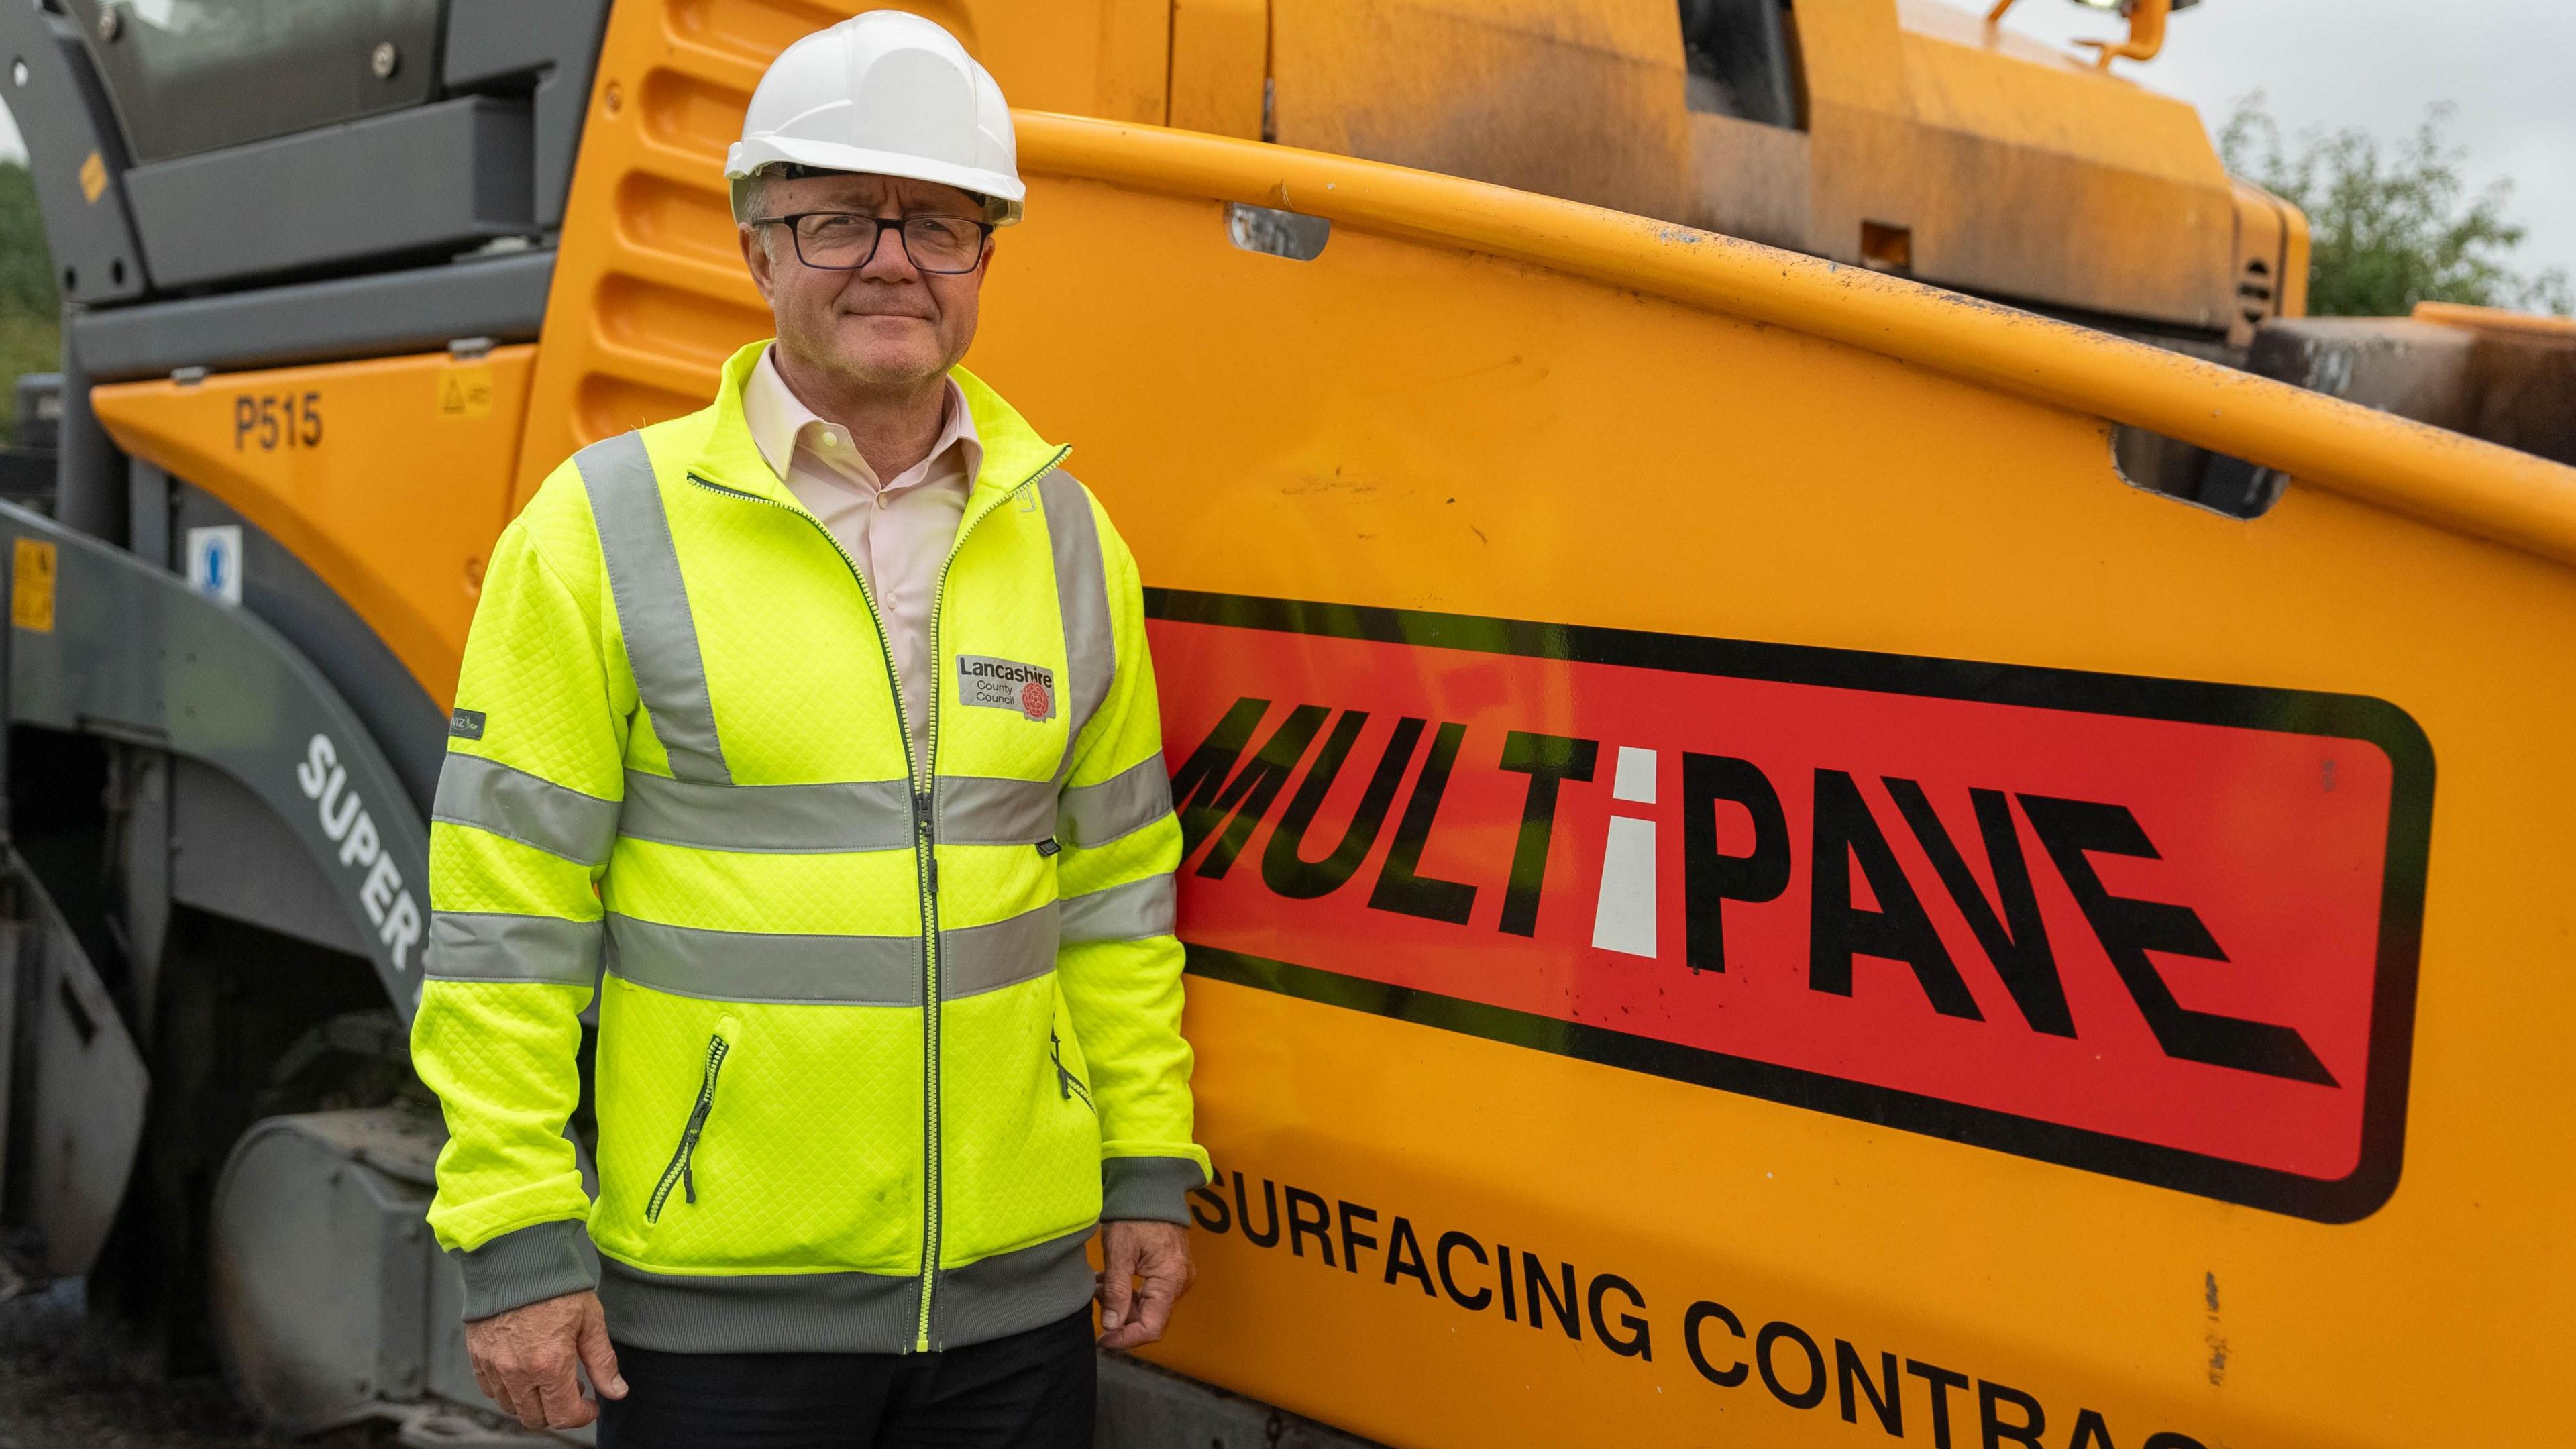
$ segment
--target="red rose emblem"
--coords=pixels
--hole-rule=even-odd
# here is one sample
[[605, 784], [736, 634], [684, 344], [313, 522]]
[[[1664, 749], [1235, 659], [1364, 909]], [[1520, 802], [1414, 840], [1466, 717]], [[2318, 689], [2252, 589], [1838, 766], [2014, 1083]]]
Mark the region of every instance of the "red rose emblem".
[[1032, 679], [1024, 684], [1020, 694], [1020, 702], [1025, 718], [1034, 721], [1042, 721], [1050, 715], [1052, 706], [1051, 695], [1046, 683], [1040, 680]]

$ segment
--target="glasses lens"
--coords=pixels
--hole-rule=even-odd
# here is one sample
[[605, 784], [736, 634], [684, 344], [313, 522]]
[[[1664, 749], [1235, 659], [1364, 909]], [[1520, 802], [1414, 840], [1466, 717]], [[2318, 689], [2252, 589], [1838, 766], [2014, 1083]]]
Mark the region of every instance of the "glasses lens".
[[878, 229], [876, 221], [870, 217], [844, 213], [817, 213], [802, 216], [796, 220], [798, 254], [808, 265], [818, 267], [853, 267], [861, 264], [875, 243]]
[[909, 218], [903, 224], [906, 243], [914, 264], [925, 271], [960, 272], [972, 269], [980, 253], [982, 230], [974, 223], [960, 218], [930, 216]]

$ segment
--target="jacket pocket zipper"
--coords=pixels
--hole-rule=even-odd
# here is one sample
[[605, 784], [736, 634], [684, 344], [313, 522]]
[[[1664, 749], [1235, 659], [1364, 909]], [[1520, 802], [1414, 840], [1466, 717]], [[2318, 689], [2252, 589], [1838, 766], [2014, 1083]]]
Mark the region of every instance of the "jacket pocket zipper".
[[730, 1048], [723, 1034], [711, 1035], [706, 1054], [701, 1086], [673, 1155], [648, 1202], [644, 1219], [649, 1223], [657, 1222], [675, 1184], [683, 1189], [685, 1202], [696, 1203], [692, 1159], [712, 1107], [721, 1068]]
[[1060, 1098], [1069, 1100], [1077, 1097], [1096, 1115], [1097, 1109], [1087, 1085], [1066, 1068], [1062, 1061], [1060, 1036], [1051, 1026], [1050, 1031], [1050, 1052], [1058, 1082]]

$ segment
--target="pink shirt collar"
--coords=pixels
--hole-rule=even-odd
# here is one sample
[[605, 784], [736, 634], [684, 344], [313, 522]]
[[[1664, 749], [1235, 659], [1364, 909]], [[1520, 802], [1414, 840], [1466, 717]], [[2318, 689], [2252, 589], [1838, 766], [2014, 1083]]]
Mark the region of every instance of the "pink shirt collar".
[[947, 379], [947, 404], [943, 428], [922, 461], [891, 480], [881, 481], [849, 440], [846, 430], [813, 412], [795, 395], [774, 366], [774, 344], [762, 356], [745, 381], [743, 395], [744, 420], [760, 453], [782, 480], [787, 478], [799, 448], [829, 471], [869, 491], [897, 492], [937, 478], [959, 475], [970, 488], [980, 469], [983, 451], [964, 393], [953, 378]]

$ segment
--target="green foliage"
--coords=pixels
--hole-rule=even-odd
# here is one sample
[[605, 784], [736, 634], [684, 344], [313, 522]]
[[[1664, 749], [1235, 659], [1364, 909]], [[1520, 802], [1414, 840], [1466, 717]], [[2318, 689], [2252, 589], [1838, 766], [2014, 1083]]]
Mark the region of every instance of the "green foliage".
[[60, 363], [59, 301], [32, 178], [23, 165], [0, 162], [0, 441], [8, 440], [14, 421], [14, 384], [21, 373], [58, 370]]
[[2454, 107], [2437, 104], [2410, 140], [2390, 145], [2362, 130], [2311, 128], [2287, 140], [2258, 92], [2240, 101], [2218, 139], [2227, 167], [2302, 208], [2312, 225], [2311, 315], [2402, 316], [2423, 299], [2561, 314], [2576, 311], [2576, 299], [2563, 268], [2523, 276], [2507, 263], [2526, 231], [2504, 216], [2512, 182], [2503, 179], [2472, 195], [2459, 169], [2467, 153], [2447, 137]]
[[56, 314], [58, 297], [32, 177], [22, 164], [0, 161], [0, 314]]

